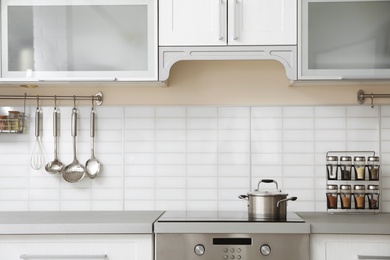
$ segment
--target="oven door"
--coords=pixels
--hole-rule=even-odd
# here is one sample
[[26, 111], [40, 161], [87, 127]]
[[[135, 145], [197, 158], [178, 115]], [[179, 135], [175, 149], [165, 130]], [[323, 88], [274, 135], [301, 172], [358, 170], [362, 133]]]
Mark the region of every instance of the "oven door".
[[254, 259], [277, 260], [309, 260], [309, 234], [176, 234], [157, 233], [155, 238], [156, 240], [155, 260], [170, 260], [174, 259], [181, 260], [208, 260], [227, 259], [250, 260]]

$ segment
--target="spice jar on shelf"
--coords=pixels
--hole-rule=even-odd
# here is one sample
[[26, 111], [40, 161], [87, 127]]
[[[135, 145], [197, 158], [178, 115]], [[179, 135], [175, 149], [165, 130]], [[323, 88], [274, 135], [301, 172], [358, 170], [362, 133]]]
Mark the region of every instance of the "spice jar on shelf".
[[8, 111], [9, 114], [8, 119], [9, 117], [10, 130], [17, 131], [21, 130], [20, 129], [20, 120], [19, 122], [20, 115], [20, 111]]
[[340, 156], [340, 161], [341, 175], [341, 179], [344, 180], [351, 180], [351, 174], [352, 162], [352, 158], [349, 156], [342, 156], [341, 158]]
[[341, 185], [340, 188], [341, 207], [343, 209], [351, 209], [351, 185]]
[[337, 209], [337, 204], [338, 190], [338, 186], [336, 185], [327, 185], [327, 208], [330, 209]]
[[379, 189], [379, 185], [368, 185], [367, 194], [368, 199], [368, 203], [369, 209], [379, 209], [379, 193], [380, 195]]
[[327, 156], [326, 163], [327, 172], [327, 176], [328, 180], [336, 180], [338, 176], [338, 157], [336, 156]]
[[354, 195], [355, 205], [355, 209], [365, 209], [365, 186], [363, 185], [354, 185]]
[[355, 178], [357, 180], [365, 180], [365, 172], [366, 158], [363, 156], [356, 156], [355, 158], [354, 156], [354, 160]]
[[369, 180], [379, 180], [379, 173], [380, 161], [378, 156], [370, 156], [369, 158], [368, 156], [367, 169], [368, 167]]
[[8, 117], [4, 115], [0, 115], [0, 131], [4, 130], [8, 130], [8, 119], [7, 119]]

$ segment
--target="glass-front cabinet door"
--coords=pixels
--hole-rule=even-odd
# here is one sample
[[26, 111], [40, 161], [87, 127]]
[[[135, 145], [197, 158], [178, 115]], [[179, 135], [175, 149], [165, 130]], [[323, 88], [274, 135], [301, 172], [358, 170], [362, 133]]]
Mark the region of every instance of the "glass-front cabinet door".
[[1, 76], [2, 80], [19, 79], [23, 80], [72, 81], [157, 81], [157, 0], [54, 0], [1, 0]]
[[327, 79], [390, 79], [390, 0], [302, 0], [301, 23], [301, 40], [299, 44], [301, 65], [300, 70], [300, 79], [310, 79], [314, 78]]

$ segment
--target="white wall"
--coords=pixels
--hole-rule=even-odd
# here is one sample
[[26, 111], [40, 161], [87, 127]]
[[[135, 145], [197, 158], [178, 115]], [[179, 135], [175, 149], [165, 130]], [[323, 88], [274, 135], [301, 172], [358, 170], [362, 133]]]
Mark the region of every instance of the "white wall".
[[[253, 190], [261, 178], [275, 178], [283, 191], [298, 197], [298, 201], [289, 203], [289, 210], [306, 211], [325, 211], [325, 154], [331, 150], [373, 150], [381, 155], [382, 191], [381, 211], [390, 212], [390, 106], [377, 106], [372, 109], [368, 106], [346, 105], [328, 106], [321, 105], [289, 106], [248, 106], [181, 105], [159, 106], [107, 106], [97, 107], [96, 157], [103, 163], [101, 174], [94, 180], [85, 179], [75, 184], [66, 183], [59, 175], [51, 175], [42, 170], [36, 171], [29, 167], [30, 155], [35, 141], [34, 128], [34, 115], [35, 105], [27, 106], [28, 124], [24, 134], [0, 134], [0, 210], [123, 210], [146, 209], [181, 210], [246, 210], [246, 203], [236, 197]], [[73, 160], [70, 127], [71, 107], [61, 106], [61, 133], [59, 147], [59, 157], [66, 165]], [[84, 163], [90, 157], [89, 120], [90, 106], [79, 107], [79, 132], [77, 143], [79, 161]], [[47, 154], [47, 161], [53, 160], [52, 113], [53, 107], [45, 106], [43, 110], [43, 141]]]

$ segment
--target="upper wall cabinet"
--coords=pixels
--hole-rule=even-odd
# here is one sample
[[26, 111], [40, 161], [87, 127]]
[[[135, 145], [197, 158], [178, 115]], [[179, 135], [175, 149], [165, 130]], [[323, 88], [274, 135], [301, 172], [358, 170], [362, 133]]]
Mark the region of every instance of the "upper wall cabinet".
[[295, 45], [297, 42], [297, 0], [182, 0], [159, 0], [159, 46], [216, 45]]
[[390, 0], [302, 0], [300, 10], [301, 23], [300, 27], [299, 52], [299, 79], [390, 79]]
[[157, 0], [84, 0], [80, 1], [66, 0], [1, 0], [1, 81], [153, 81], [157, 80]]

